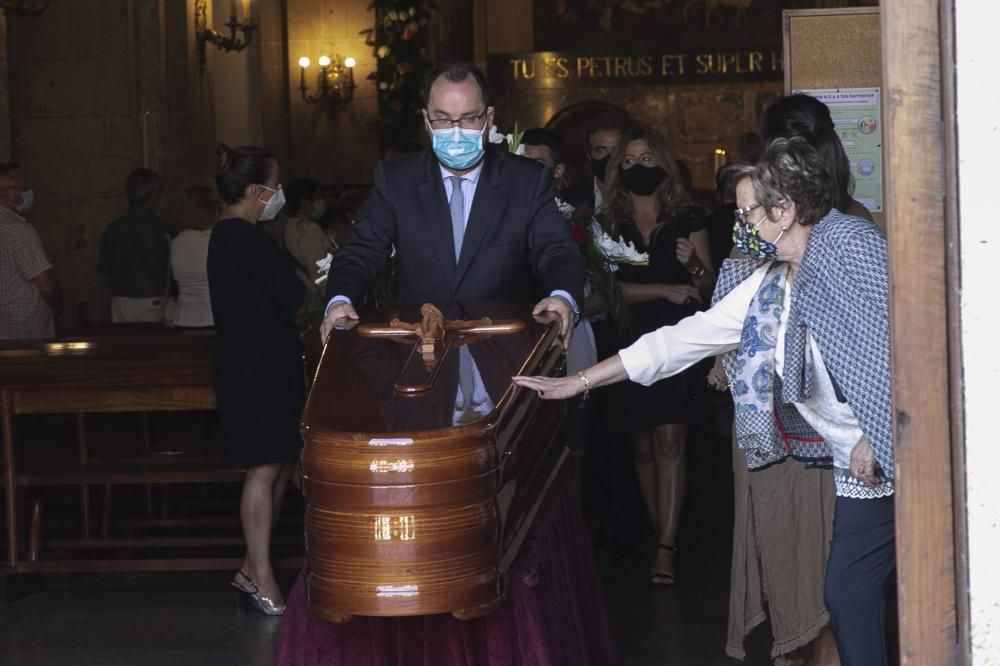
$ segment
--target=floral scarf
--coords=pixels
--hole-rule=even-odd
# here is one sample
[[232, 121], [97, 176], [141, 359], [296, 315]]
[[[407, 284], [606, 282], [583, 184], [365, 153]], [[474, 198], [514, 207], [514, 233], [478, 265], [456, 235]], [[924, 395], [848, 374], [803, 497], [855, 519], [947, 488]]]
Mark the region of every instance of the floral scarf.
[[[788, 273], [788, 264], [774, 262], [750, 304], [744, 323], [739, 346], [726, 365], [727, 373], [732, 380], [731, 391], [734, 400], [736, 428], [738, 445], [745, 451], [751, 469], [763, 467], [790, 455], [798, 459], [826, 465], [830, 462], [830, 447], [801, 417], [793, 405], [785, 401], [780, 380], [776, 374], [774, 360], [781, 317], [785, 306], [785, 289]], [[809, 346], [805, 344], [804, 355], [802, 366], [808, 375], [811, 363]]]

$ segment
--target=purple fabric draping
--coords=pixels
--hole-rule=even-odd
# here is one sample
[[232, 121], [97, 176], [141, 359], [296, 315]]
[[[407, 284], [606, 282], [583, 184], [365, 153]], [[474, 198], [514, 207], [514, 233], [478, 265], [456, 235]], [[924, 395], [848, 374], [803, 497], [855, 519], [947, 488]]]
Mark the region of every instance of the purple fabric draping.
[[358, 666], [613, 666], [619, 663], [607, 619], [599, 574], [572, 484], [563, 482], [555, 484], [508, 576], [506, 599], [501, 607], [485, 617], [465, 621], [446, 615], [393, 618], [356, 617], [343, 625], [331, 624], [312, 615], [307, 608], [303, 571], [291, 590], [276, 647], [275, 663], [281, 666], [312, 666], [340, 664]]

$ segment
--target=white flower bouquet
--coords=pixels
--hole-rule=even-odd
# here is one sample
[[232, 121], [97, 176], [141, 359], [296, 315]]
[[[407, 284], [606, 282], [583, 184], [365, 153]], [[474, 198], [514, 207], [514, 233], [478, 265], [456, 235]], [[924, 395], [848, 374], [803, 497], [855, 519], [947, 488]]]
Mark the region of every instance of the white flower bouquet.
[[516, 122], [513, 132], [509, 134], [502, 134], [494, 124], [490, 127], [488, 139], [490, 143], [497, 144], [506, 144], [508, 151], [514, 154], [524, 156], [524, 147], [521, 143], [521, 139], [523, 135], [523, 131], [519, 131]]

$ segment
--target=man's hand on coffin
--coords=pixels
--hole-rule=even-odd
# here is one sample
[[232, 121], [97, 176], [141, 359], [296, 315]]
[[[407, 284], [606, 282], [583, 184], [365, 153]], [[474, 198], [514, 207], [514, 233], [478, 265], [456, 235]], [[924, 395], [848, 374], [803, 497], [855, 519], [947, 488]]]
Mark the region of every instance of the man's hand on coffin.
[[336, 328], [348, 328], [352, 322], [356, 322], [359, 318], [357, 312], [349, 302], [338, 302], [329, 308], [325, 316], [320, 329], [322, 339], [324, 344], [332, 331]]
[[562, 338], [564, 349], [568, 349], [570, 343], [574, 322], [574, 314], [572, 308], [567, 300], [559, 296], [550, 296], [539, 301], [535, 306], [531, 314], [536, 317], [545, 313], [552, 313], [558, 316], [560, 328], [560, 334]]

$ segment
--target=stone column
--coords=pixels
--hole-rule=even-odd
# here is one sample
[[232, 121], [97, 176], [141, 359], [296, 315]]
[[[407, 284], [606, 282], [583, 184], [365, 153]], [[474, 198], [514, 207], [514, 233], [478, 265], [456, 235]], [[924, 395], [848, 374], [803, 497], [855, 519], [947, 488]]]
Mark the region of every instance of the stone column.
[[[251, 44], [245, 50], [228, 52], [211, 46], [207, 47], [213, 52], [210, 57], [215, 89], [215, 104], [216, 134], [218, 141], [233, 147], [244, 145], [262, 145], [264, 136], [261, 82], [261, 70], [260, 33], [254, 35]], [[209, 24], [219, 31], [226, 30], [223, 25], [229, 19], [231, 0], [213, 0], [209, 15]], [[258, 3], [250, 2], [255, 23], [259, 21], [259, 13], [255, 10]], [[241, 8], [243, 3], [235, 3]]]
[[0, 161], [9, 161], [11, 153], [11, 142], [10, 109], [7, 54], [8, 50], [8, 41], [7, 37], [8, 23], [4, 15], [0, 13]]

